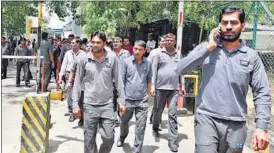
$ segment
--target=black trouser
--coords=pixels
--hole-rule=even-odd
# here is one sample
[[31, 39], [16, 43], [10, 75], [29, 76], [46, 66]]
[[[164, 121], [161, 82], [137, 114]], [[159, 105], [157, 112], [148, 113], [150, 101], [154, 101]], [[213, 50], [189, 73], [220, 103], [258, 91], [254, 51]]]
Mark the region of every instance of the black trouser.
[[17, 67], [16, 80], [16, 84], [19, 85], [20, 85], [20, 75], [22, 67], [23, 67], [24, 75], [25, 84], [28, 85], [30, 83], [29, 80], [29, 74], [28, 76], [29, 70], [29, 62], [27, 61], [17, 61]]
[[6, 77], [7, 75], [8, 59], [2, 59], [1, 72], [2, 77]]
[[54, 61], [54, 69], [53, 67], [52, 71], [54, 75], [55, 80], [57, 81], [59, 81], [55, 79], [57, 79], [57, 74], [58, 76], [57, 71], [57, 59], [55, 63]]

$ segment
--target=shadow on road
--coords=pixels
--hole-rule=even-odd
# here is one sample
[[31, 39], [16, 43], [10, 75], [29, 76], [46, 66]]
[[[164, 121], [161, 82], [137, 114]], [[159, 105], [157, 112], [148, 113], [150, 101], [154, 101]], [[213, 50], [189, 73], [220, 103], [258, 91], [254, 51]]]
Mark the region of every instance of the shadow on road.
[[[147, 153], [152, 153], [156, 151], [156, 150], [160, 148], [158, 146], [148, 145], [144, 145], [142, 148], [142, 152]], [[130, 143], [124, 143], [123, 148], [124, 153], [133, 153], [134, 152], [134, 148], [133, 148], [128, 144]]]
[[59, 146], [65, 142], [69, 141], [73, 141], [84, 142], [83, 140], [76, 138], [66, 136], [60, 135], [56, 137], [60, 138], [65, 139], [61, 141], [59, 140], [54, 140], [50, 139], [49, 142], [49, 148], [47, 152], [50, 153], [58, 152], [57, 151]]

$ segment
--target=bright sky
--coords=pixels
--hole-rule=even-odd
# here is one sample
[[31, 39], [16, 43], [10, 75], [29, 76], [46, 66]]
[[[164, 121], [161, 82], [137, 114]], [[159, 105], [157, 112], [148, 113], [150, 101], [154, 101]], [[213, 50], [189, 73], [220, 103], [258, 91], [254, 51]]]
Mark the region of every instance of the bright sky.
[[69, 18], [71, 17], [67, 17], [65, 18], [65, 22], [61, 21], [59, 18], [56, 13], [51, 13], [51, 15], [50, 17], [49, 12], [46, 6], [44, 4], [42, 9], [43, 13], [43, 18], [47, 18], [49, 19], [48, 28], [57, 29], [62, 29], [64, 24], [69, 22]]

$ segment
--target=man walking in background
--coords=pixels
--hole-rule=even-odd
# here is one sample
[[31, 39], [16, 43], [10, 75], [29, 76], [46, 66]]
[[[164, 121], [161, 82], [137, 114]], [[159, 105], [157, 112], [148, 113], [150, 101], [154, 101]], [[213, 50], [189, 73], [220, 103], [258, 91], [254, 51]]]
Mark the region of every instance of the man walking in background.
[[[85, 53], [84, 51], [80, 50], [81, 44], [81, 40], [79, 39], [73, 39], [71, 42], [72, 50], [67, 51], [65, 54], [65, 55], [61, 68], [59, 75], [59, 78], [58, 83], [61, 84], [63, 76], [64, 77], [65, 77], [66, 82], [68, 83], [70, 73], [73, 68], [75, 61], [76, 63], [77, 56], [80, 56]], [[68, 96], [67, 102], [68, 106], [68, 113], [70, 117], [69, 118], [69, 122], [73, 122], [75, 119], [72, 113], [72, 88], [68, 88], [67, 92]], [[73, 81], [74, 83], [73, 79], [70, 83], [71, 83], [71, 86], [73, 86]]]

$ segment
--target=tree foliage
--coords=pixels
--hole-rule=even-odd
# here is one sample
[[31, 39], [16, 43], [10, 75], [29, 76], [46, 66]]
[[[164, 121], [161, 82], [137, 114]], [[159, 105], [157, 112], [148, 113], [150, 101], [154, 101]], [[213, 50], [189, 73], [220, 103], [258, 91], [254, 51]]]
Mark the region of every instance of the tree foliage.
[[13, 1], [2, 1], [1, 4], [2, 9], [1, 7], [2, 22], [1, 29], [2, 33], [5, 32], [9, 34], [17, 35], [21, 35], [25, 33], [26, 25], [26, 16], [36, 16], [37, 14], [37, 8], [34, 4], [33, 1], [23, 1], [19, 2]]

